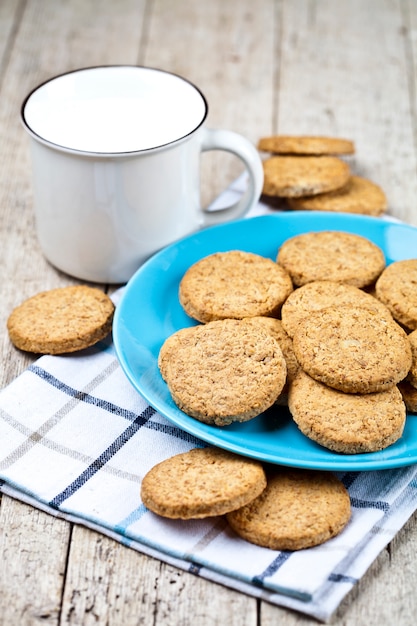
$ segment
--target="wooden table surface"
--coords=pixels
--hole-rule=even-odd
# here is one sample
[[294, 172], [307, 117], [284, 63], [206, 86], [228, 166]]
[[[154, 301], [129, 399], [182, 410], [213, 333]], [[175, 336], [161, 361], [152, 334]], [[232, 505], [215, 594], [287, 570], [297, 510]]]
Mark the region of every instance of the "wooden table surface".
[[[417, 102], [416, 98], [417, 36], [417, 3], [412, 0], [22, 0], [0, 0], [0, 206], [1, 224], [0, 337], [2, 356], [0, 383], [3, 387], [34, 360], [11, 347], [6, 330], [6, 318], [13, 307], [38, 291], [77, 282], [53, 269], [42, 256], [35, 234], [28, 141], [19, 119], [20, 105], [26, 93], [40, 82], [65, 70], [100, 64], [142, 64], [175, 71], [199, 85], [210, 103], [208, 126], [234, 129], [256, 143], [259, 137], [273, 133], [337, 135], [355, 140], [356, 150], [351, 169], [381, 185], [388, 198], [390, 214], [417, 226]], [[142, 555], [92, 531], [55, 518], [3, 495], [0, 504], [0, 624], [9, 626], [30, 624], [183, 625], [207, 626], [214, 624], [258, 626], [309, 624], [315, 620], [226, 589]], [[416, 514], [383, 552], [333, 616], [331, 623], [344, 626], [379, 625], [412, 626], [417, 610], [417, 560], [414, 555], [417, 538]], [[233, 157], [213, 155], [203, 157], [203, 200], [214, 198], [240, 171]]]

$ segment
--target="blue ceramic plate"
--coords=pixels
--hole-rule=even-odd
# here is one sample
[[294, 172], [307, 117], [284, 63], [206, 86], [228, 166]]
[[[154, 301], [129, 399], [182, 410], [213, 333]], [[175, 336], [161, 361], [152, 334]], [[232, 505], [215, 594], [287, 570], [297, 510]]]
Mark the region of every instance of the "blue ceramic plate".
[[160, 375], [157, 364], [159, 349], [166, 338], [178, 329], [195, 324], [181, 309], [178, 299], [179, 282], [187, 268], [202, 257], [215, 252], [236, 249], [248, 251], [275, 259], [279, 246], [288, 238], [308, 231], [337, 230], [360, 234], [370, 239], [383, 249], [387, 262], [417, 257], [417, 228], [381, 219], [353, 215], [293, 211], [246, 219], [207, 229], [185, 238], [159, 252], [143, 265], [131, 279], [117, 308], [114, 323], [114, 339], [116, 352], [122, 368], [137, 391], [159, 412], [182, 429], [211, 444], [267, 462], [297, 467], [342, 471], [372, 470], [405, 466], [417, 463], [417, 415], [408, 415], [403, 437], [387, 449], [379, 452], [353, 455], [344, 455], [333, 453], [306, 438], [299, 430], [284, 407], [273, 408], [248, 422], [221, 428], [203, 424], [181, 412], [173, 402], [167, 387]]

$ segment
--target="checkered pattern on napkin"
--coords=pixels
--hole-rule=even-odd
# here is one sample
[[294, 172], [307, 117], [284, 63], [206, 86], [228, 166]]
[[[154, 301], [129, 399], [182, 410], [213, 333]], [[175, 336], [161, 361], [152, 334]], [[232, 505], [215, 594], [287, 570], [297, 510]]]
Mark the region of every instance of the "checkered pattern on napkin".
[[[324, 621], [328, 620], [340, 602], [417, 507], [417, 468], [337, 474], [349, 490], [353, 514], [349, 523], [340, 535], [320, 546], [295, 552], [270, 550], [253, 545], [236, 536], [222, 517], [193, 521], [180, 521], [161, 518], [147, 510], [140, 499], [140, 484], [145, 473], [158, 462], [175, 454], [206, 444], [173, 425], [149, 406], [133, 388], [119, 366], [110, 340], [87, 350], [67, 356], [43, 356], [0, 393], [0, 490], [50, 513], [87, 526], [112, 537], [130, 547], [198, 575], [276, 604], [296, 609]], [[239, 193], [237, 188], [229, 190], [228, 194]], [[265, 211], [260, 204], [257, 214]]]

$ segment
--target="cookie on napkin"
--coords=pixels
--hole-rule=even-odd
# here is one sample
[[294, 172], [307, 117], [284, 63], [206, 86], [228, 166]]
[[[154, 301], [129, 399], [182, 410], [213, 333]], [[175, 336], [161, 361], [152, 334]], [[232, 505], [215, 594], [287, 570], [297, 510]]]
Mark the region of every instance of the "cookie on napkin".
[[351, 515], [350, 497], [342, 482], [333, 474], [329, 472], [281, 468], [275, 470], [267, 480], [267, 487], [255, 500], [239, 509], [227, 514], [227, 520], [232, 529], [242, 538], [257, 545], [275, 550], [298, 550], [315, 546], [325, 542], [341, 532], [348, 522]]
[[346, 184], [350, 176], [350, 169], [347, 163], [337, 157], [329, 156], [274, 156], [263, 161], [264, 179], [263, 193], [268, 196], [279, 197], [297, 197], [322, 193], [337, 189]]
[[266, 488], [266, 477], [262, 464], [258, 461], [243, 457], [218, 448], [195, 448], [187, 452], [176, 455], [157, 464], [146, 474], [142, 482], [141, 491], [142, 501], [149, 510], [161, 516], [176, 519], [198, 519], [225, 514], [250, 502]]
[[111, 331], [114, 312], [114, 304], [108, 296], [98, 289], [87, 286], [69, 286], [39, 293], [26, 300], [12, 311], [6, 323], [11, 341], [18, 348], [25, 351], [41, 354], [61, 354], [77, 351], [93, 345], [108, 335]]

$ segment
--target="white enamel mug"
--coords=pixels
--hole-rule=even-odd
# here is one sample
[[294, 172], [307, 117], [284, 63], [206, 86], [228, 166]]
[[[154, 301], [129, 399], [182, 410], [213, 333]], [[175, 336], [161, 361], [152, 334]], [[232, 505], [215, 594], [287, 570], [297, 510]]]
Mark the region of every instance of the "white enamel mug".
[[[95, 282], [122, 283], [128, 280], [144, 260], [166, 245], [202, 228], [243, 216], [259, 200], [263, 183], [263, 169], [257, 150], [247, 139], [231, 131], [204, 128], [208, 110], [206, 99], [198, 88], [184, 78], [158, 69], [136, 66], [101, 66], [81, 69], [52, 78], [32, 91], [22, 104], [21, 119], [30, 137], [36, 224], [39, 242], [46, 258], [59, 269], [81, 279]], [[200, 205], [200, 154], [208, 150], [225, 150], [239, 156], [249, 173], [247, 190], [236, 204], [219, 211], [207, 211]]]

